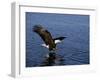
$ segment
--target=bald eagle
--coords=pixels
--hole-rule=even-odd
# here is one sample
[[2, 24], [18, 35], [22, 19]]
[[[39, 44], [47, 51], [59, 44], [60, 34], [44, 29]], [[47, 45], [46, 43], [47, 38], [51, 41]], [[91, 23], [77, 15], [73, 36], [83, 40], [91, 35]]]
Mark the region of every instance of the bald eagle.
[[33, 26], [33, 31], [39, 35], [43, 40], [45, 44], [43, 44], [41, 45], [49, 49], [49, 51], [51, 51], [54, 50], [52, 51], [56, 50], [56, 44], [61, 42], [62, 40], [66, 38], [67, 37], [62, 37], [52, 38], [51, 33], [49, 31], [42, 27], [42, 25], [37, 25]]

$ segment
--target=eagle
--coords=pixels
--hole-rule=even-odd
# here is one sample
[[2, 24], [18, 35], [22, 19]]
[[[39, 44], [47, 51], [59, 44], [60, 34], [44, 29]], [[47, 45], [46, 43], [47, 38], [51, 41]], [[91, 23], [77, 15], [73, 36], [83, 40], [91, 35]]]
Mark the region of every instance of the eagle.
[[56, 49], [57, 42], [58, 43], [62, 42], [62, 40], [63, 40], [67, 37], [61, 37], [53, 38], [50, 32], [41, 25], [34, 25], [32, 31], [33, 29], [33, 32], [37, 33], [41, 38], [44, 42], [44, 43], [46, 43], [41, 45], [49, 49], [49, 51], [55, 51]]

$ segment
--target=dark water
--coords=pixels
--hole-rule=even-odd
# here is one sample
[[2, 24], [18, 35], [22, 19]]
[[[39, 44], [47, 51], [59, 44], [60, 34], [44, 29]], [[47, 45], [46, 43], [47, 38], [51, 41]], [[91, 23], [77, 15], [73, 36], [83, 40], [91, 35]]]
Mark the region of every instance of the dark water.
[[[26, 67], [46, 66], [63, 65], [74, 65], [89, 64], [89, 15], [83, 15], [65, 14], [59, 14], [41, 13], [36, 13], [26, 12]], [[36, 33], [32, 32], [33, 25], [40, 24], [42, 25], [52, 34], [53, 38], [63, 36], [67, 37], [67, 38], [63, 40], [63, 42], [57, 45], [57, 49], [56, 52], [51, 53], [45, 48], [40, 45], [43, 43], [44, 43], [40, 37]], [[48, 53], [50, 56], [48, 59], [46, 56]]]

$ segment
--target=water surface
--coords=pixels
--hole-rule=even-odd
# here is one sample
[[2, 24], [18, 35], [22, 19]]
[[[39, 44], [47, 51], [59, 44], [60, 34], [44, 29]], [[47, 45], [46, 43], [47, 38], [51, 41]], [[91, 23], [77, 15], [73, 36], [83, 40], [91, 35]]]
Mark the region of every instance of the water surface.
[[[26, 67], [30, 67], [43, 66], [50, 66], [59, 65], [57, 66], [64, 65], [74, 65], [89, 64], [89, 15], [85, 15], [67, 14], [60, 14], [40, 13], [26, 12]], [[55, 61], [51, 61], [54, 64], [48, 65], [46, 64], [50, 64], [50, 60], [52, 58], [48, 59], [44, 57], [48, 54], [49, 54], [49, 50], [41, 46], [42, 43], [44, 43], [40, 37], [40, 36], [33, 32], [32, 29], [34, 25], [39, 24], [40, 24], [45, 28], [52, 34], [53, 38], [63, 36], [67, 37], [67, 38], [63, 40], [63, 42], [57, 45], [57, 50], [55, 54], [56, 57], [59, 57], [63, 59], [61, 63], [61, 60], [58, 60], [58, 63], [55, 63]]]

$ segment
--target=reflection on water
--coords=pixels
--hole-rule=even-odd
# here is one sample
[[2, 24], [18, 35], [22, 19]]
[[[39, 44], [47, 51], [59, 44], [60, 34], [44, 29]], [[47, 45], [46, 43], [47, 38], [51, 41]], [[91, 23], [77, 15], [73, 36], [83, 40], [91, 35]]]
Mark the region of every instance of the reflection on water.
[[44, 58], [44, 60], [40, 66], [50, 66], [59, 65], [63, 65], [64, 60], [62, 56], [61, 55], [57, 55], [56, 52], [49, 52]]
[[[90, 64], [89, 51], [87, 50], [80, 50], [76, 48], [70, 48], [68, 49], [67, 47], [67, 51], [67, 52], [60, 50], [62, 49], [57, 49], [57, 50], [53, 52], [49, 52], [47, 51], [45, 52], [44, 50], [44, 52], [40, 54], [40, 52], [39, 51], [35, 53], [31, 54], [30, 55], [30, 51], [29, 54], [27, 50], [28, 55], [27, 53], [26, 57], [27, 55], [26, 59], [27, 57], [26, 64], [27, 62], [26, 67], [37, 67], [41, 66], [39, 67], [44, 66], [58, 66], [62, 65], [60, 66], [67, 65], [77, 65]], [[42, 50], [45, 49], [44, 47]], [[71, 52], [68, 51], [69, 49]], [[39, 49], [41, 49], [40, 47]]]

